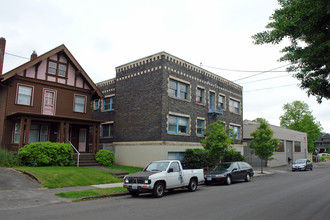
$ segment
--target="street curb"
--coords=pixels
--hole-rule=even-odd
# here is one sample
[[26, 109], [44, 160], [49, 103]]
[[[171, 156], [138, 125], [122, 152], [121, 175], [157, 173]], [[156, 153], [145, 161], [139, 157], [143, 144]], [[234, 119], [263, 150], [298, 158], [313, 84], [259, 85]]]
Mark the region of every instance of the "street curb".
[[41, 185], [41, 183], [37, 177], [33, 174], [27, 171], [17, 169], [13, 168], [12, 169], [17, 171], [23, 174], [28, 176], [34, 180], [39, 184]]
[[127, 192], [123, 192], [125, 193], [115, 193], [103, 195], [90, 196], [78, 198], [75, 200], [72, 201], [83, 201], [93, 199], [107, 198], [110, 197], [116, 197], [128, 195], [130, 194]]

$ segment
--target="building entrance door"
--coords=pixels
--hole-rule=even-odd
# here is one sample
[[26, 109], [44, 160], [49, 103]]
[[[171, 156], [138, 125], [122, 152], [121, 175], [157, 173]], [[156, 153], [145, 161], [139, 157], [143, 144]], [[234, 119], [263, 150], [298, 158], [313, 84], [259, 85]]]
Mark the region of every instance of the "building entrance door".
[[87, 131], [86, 128], [80, 128], [79, 131], [79, 152], [86, 152], [86, 135]]
[[286, 141], [286, 157], [287, 161], [289, 156], [291, 160], [291, 164], [293, 161], [292, 162], [293, 158], [293, 141]]

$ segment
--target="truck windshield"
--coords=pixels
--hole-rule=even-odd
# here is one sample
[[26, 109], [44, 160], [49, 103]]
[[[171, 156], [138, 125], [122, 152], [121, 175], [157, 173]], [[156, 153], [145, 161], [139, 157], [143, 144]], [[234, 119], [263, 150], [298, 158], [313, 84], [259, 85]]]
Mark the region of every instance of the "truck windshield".
[[153, 162], [149, 164], [144, 170], [144, 172], [157, 171], [166, 171], [169, 164], [169, 162]]

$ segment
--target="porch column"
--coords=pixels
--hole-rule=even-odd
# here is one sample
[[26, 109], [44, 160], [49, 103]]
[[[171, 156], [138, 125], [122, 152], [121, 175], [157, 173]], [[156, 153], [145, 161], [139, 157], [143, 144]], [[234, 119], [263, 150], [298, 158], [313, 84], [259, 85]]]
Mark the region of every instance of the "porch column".
[[29, 142], [29, 132], [31, 124], [31, 120], [32, 119], [28, 118], [26, 120], [26, 126], [25, 131], [26, 129], [25, 134], [25, 139], [24, 144], [28, 144]]
[[95, 124], [96, 130], [96, 141], [97, 153], [99, 150], [99, 146], [100, 132], [100, 126], [98, 123], [96, 126]]
[[62, 120], [60, 123], [60, 135], [59, 139], [60, 143], [64, 142], [64, 123]]
[[65, 122], [65, 143], [68, 143], [69, 141], [69, 125], [71, 125], [67, 122]]
[[19, 148], [21, 148], [23, 146], [24, 142], [24, 133], [25, 119], [23, 116], [20, 120], [20, 135], [19, 144]]
[[97, 134], [96, 129], [96, 125], [93, 125], [92, 128], [92, 152], [94, 153], [95, 152], [96, 144], [96, 132]]

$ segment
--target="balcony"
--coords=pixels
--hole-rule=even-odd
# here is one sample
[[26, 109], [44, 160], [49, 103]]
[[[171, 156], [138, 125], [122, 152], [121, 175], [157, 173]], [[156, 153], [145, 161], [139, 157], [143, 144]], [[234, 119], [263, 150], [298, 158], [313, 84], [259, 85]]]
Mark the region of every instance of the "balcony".
[[221, 115], [223, 114], [223, 110], [222, 106], [218, 105], [216, 106], [214, 107], [216, 108], [209, 108], [209, 110], [208, 114], [210, 118], [217, 115]]

